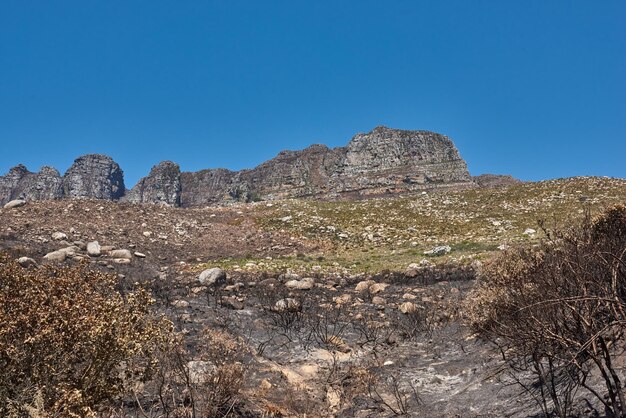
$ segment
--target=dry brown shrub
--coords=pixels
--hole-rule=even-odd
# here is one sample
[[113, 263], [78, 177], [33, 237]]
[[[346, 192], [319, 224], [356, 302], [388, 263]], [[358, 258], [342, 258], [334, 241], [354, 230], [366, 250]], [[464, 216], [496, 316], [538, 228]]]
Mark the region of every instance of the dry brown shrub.
[[93, 416], [97, 408], [117, 399], [138, 381], [148, 379], [156, 366], [153, 356], [157, 343], [169, 339], [171, 323], [153, 316], [150, 310], [152, 299], [148, 293], [141, 290], [121, 296], [115, 289], [115, 277], [82, 266], [68, 267], [47, 266], [32, 270], [25, 270], [5, 255], [0, 255], [0, 371], [0, 415], [30, 416], [36, 408], [38, 416]]

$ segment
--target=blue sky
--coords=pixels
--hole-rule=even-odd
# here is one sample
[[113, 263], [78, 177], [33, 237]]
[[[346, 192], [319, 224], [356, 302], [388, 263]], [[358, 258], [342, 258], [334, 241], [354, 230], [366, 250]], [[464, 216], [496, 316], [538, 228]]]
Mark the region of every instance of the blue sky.
[[527, 180], [583, 175], [626, 176], [626, 1], [556, 1], [489, 1], [340, 1], [253, 1], [67, 0], [61, 1], [3, 0], [0, 4], [0, 174], [21, 161], [34, 171], [42, 165], [54, 165], [63, 173], [78, 155], [94, 152], [109, 154], [124, 168], [128, 188], [160, 160], [176, 160], [184, 171], [218, 167], [236, 169], [253, 167], [284, 149], [302, 149], [313, 142], [342, 147], [356, 132], [366, 132], [378, 125], [407, 129], [429, 129], [452, 137], [473, 174], [506, 172]]

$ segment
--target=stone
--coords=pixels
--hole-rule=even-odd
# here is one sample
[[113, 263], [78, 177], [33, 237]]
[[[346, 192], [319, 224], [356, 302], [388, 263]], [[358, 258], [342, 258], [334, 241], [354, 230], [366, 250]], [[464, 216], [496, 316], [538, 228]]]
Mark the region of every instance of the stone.
[[523, 233], [523, 235], [532, 235], [536, 234], [536, 230], [531, 228], [527, 228]]
[[386, 300], [383, 298], [379, 296], [374, 296], [372, 299], [372, 304], [379, 306], [383, 306], [386, 304]]
[[412, 302], [403, 302], [399, 307], [400, 312], [405, 313], [403, 314], [411, 313], [417, 310], [417, 305], [416, 305]]
[[117, 264], [130, 264], [131, 262], [131, 260], [126, 258], [117, 258], [113, 259], [113, 262]]
[[315, 284], [315, 282], [313, 278], [305, 278], [301, 280], [291, 280], [285, 283], [285, 287], [290, 288], [288, 289], [305, 290], [309, 290], [313, 288]]
[[373, 283], [369, 288], [369, 293], [372, 294], [377, 294], [384, 291], [389, 285], [384, 283]]
[[273, 308], [274, 311], [279, 312], [289, 311], [292, 312], [299, 312], [302, 308], [302, 304], [298, 300], [291, 298], [286, 298], [278, 300], [274, 305]]
[[33, 266], [37, 266], [37, 264], [35, 260], [31, 258], [27, 257], [20, 257], [17, 261], [19, 265], [25, 268], [27, 268]]
[[45, 255], [43, 258], [48, 261], [61, 262], [65, 260], [67, 256], [66, 252], [62, 251], [54, 251]]
[[356, 285], [355, 290], [357, 292], [363, 292], [369, 289], [369, 287], [376, 283], [372, 280], [366, 280], [360, 282]]
[[15, 199], [10, 201], [4, 205], [4, 209], [10, 209], [20, 207], [25, 205], [27, 201], [19, 199]]
[[172, 302], [172, 306], [179, 308], [188, 308], [190, 305], [191, 304], [187, 301], [183, 300], [177, 300]]
[[131, 260], [133, 257], [132, 252], [131, 254], [130, 250], [124, 249], [119, 249], [117, 250], [113, 250], [109, 252], [109, 256], [113, 258], [120, 259], [124, 259]]
[[441, 256], [447, 254], [451, 251], [451, 247], [447, 245], [442, 245], [444, 246], [437, 246], [430, 250], [424, 252], [424, 255], [435, 256]]
[[51, 238], [54, 240], [60, 241], [61, 240], [65, 240], [67, 239], [67, 235], [65, 233], [61, 232], [54, 232], [53, 234], [52, 232]]
[[217, 267], [213, 267], [215, 268], [210, 268], [202, 271], [198, 277], [198, 281], [202, 284], [208, 286], [219, 285], [225, 283], [227, 277], [225, 271]]
[[134, 256], [140, 258], [145, 258], [146, 256], [146, 254], [139, 252], [134, 252]]
[[88, 243], [87, 244], [87, 254], [90, 256], [94, 257], [98, 257], [102, 254], [102, 249], [98, 241], [92, 241]]

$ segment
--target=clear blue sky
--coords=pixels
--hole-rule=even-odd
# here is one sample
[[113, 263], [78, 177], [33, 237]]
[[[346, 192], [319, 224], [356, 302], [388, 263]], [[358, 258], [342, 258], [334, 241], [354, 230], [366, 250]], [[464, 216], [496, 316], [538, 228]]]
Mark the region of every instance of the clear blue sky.
[[509, 173], [526, 180], [582, 175], [626, 176], [626, 1], [521, 0], [397, 1], [204, 0], [200, 1], [70, 0], [57, 1], [1, 0], [0, 5], [0, 174], [21, 161], [34, 171], [46, 163], [64, 171], [81, 153], [108, 153], [123, 167], [129, 188], [157, 162], [167, 159], [178, 162], [183, 170], [222, 167], [234, 169], [252, 167], [285, 149], [301, 149], [314, 142], [341, 147], [356, 133], [381, 125], [406, 129], [426, 129], [446, 134], [454, 140], [473, 173]]

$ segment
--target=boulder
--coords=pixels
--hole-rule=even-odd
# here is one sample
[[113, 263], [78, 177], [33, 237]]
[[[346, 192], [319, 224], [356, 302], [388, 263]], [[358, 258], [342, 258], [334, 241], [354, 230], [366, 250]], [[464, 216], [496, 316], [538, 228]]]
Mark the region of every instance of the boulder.
[[65, 240], [67, 239], [67, 235], [65, 233], [56, 231], [58, 232], [56, 232], [52, 233], [51, 238], [58, 241]]
[[98, 241], [92, 241], [87, 244], [87, 254], [93, 257], [99, 257], [101, 254], [102, 250], [100, 245]]
[[437, 246], [432, 249], [428, 251], [424, 252], [424, 255], [435, 256], [441, 256], [451, 252], [451, 247], [447, 245], [442, 245], [444, 246]]
[[37, 266], [37, 264], [35, 260], [31, 258], [27, 257], [20, 257], [17, 261], [22, 267], [27, 268], [33, 266]]
[[226, 275], [225, 271], [217, 267], [213, 267], [215, 268], [210, 268], [202, 271], [198, 277], [198, 280], [201, 284], [209, 286], [222, 284], [226, 282]]
[[46, 261], [62, 262], [66, 259], [67, 255], [65, 251], [64, 251], [58, 250], [60, 251], [54, 251], [47, 254], [43, 257]]
[[305, 278], [301, 280], [291, 280], [285, 283], [285, 287], [290, 288], [288, 289], [305, 290], [309, 290], [313, 288], [315, 284], [315, 282], [313, 278]]
[[109, 256], [113, 258], [120, 259], [124, 259], [131, 260], [133, 257], [132, 253], [129, 250], [125, 249], [121, 249], [117, 250], [113, 250], [109, 252]]

